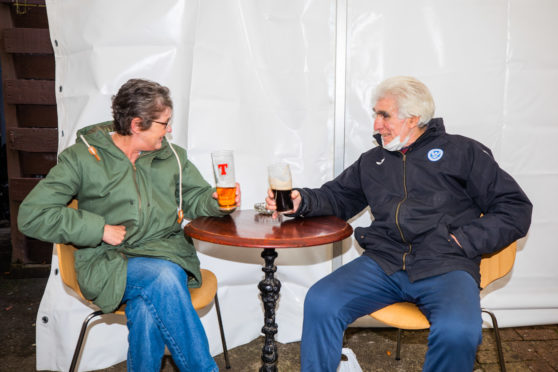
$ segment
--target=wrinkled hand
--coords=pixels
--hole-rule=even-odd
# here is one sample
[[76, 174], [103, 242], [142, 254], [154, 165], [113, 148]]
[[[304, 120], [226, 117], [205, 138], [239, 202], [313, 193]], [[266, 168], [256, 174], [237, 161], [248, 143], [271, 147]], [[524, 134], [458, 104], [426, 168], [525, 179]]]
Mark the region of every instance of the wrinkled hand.
[[124, 240], [126, 233], [126, 227], [122, 225], [105, 225], [103, 235], [102, 241], [106, 243], [112, 245], [117, 245], [121, 244]]
[[[236, 208], [240, 207], [241, 201], [241, 191], [239, 183], [238, 182], [234, 185], [236, 185], [236, 191], [235, 200]], [[215, 191], [212, 195], [212, 197], [216, 200], [218, 199], [218, 195]]]
[[[277, 219], [278, 212], [276, 211], [277, 207], [273, 192], [270, 187], [267, 193], [268, 195], [265, 200], [266, 204], [266, 209], [274, 211], [272, 217]], [[298, 190], [293, 190], [291, 193], [291, 198], [293, 201], [293, 209], [289, 211], [282, 212], [280, 213], [288, 214], [295, 213], [298, 209], [300, 205], [302, 198]]]

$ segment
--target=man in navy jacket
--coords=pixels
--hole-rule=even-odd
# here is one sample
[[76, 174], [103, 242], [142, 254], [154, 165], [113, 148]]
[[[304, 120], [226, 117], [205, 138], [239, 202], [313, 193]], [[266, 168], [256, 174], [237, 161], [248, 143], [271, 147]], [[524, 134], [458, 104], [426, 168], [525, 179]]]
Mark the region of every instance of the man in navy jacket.
[[[373, 218], [371, 226], [355, 228], [355, 238], [364, 250], [364, 254], [323, 278], [311, 287], [305, 299], [301, 355], [301, 371], [335, 371], [339, 365], [344, 329], [356, 319], [395, 302], [407, 301], [416, 303], [432, 324], [423, 371], [472, 371], [477, 348], [481, 341], [482, 327], [479, 288], [480, 279], [479, 266], [481, 255], [498, 251], [526, 234], [530, 225], [532, 205], [523, 191], [511, 176], [499, 167], [488, 148], [470, 138], [446, 133], [442, 118], [433, 118], [435, 106], [428, 87], [412, 77], [393, 77], [378, 85], [374, 100], [374, 136], [379, 145], [361, 155], [359, 159], [336, 178], [317, 189], [300, 189], [292, 191], [294, 209], [291, 214], [298, 218], [323, 215], [335, 215], [347, 221], [369, 205]], [[266, 200], [268, 209], [275, 209], [273, 194], [269, 193]]]

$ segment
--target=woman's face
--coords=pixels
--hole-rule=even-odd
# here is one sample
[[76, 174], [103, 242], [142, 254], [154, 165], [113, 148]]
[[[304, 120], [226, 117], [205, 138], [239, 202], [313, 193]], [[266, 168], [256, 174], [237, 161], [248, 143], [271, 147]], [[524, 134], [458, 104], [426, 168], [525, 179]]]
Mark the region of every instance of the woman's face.
[[169, 123], [172, 115], [172, 111], [170, 108], [166, 108], [157, 118], [152, 121], [152, 124], [148, 130], [138, 132], [135, 134], [138, 138], [140, 143], [141, 151], [152, 151], [160, 149], [162, 145], [162, 141], [166, 134], [172, 132], [171, 124]]

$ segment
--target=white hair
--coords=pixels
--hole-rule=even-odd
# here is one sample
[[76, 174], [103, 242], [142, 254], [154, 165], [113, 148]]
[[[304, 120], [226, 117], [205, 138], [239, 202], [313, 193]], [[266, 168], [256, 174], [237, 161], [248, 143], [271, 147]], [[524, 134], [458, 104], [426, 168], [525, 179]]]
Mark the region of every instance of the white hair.
[[420, 117], [418, 126], [423, 127], [432, 119], [435, 109], [434, 101], [430, 92], [426, 85], [413, 77], [403, 76], [396, 76], [387, 79], [380, 83], [376, 89], [373, 99], [373, 106], [380, 99], [388, 97], [393, 97], [396, 101], [398, 109], [398, 115], [400, 119], [409, 118], [415, 116]]

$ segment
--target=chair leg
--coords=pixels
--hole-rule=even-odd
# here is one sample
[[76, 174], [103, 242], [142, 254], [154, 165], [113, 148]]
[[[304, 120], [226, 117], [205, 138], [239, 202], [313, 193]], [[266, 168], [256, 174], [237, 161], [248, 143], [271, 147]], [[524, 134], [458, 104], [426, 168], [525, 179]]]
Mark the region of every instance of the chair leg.
[[215, 298], [214, 298], [216, 309], [221, 338], [222, 343], [226, 369], [231, 369], [228, 353], [225, 337], [222, 321], [219, 303], [217, 293], [215, 293]]
[[402, 330], [398, 328], [397, 331], [397, 342], [396, 351], [396, 355], [395, 359], [398, 360], [400, 360], [401, 341]]
[[505, 362], [504, 359], [501, 341], [498, 324], [495, 315], [491, 312], [485, 309], [481, 309], [482, 311], [490, 315], [492, 321], [495, 338], [496, 343], [497, 347], [498, 356], [500, 367], [501, 372], [506, 372]]
[[104, 313], [100, 310], [94, 312], [87, 316], [82, 325], [80, 333], [72, 359], [71, 364], [69, 371], [72, 372], [75, 370], [78, 359], [81, 352], [83, 342], [88, 325], [90, 321], [94, 318], [103, 314]]

